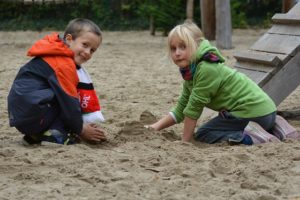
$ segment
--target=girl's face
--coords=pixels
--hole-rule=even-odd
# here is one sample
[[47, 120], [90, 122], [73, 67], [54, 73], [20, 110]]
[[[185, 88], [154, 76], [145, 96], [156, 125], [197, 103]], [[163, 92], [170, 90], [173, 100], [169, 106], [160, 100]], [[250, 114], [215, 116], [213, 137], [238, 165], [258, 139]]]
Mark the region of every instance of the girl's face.
[[79, 36], [75, 39], [72, 38], [72, 35], [68, 34], [66, 37], [66, 42], [69, 46], [69, 47], [74, 53], [74, 59], [76, 64], [79, 65], [86, 62], [91, 58], [93, 54], [101, 44], [101, 37], [91, 32], [86, 32], [88, 31], [84, 32]]
[[186, 46], [183, 40], [182, 40], [177, 37], [172, 37], [170, 41], [170, 49], [171, 57], [174, 63], [181, 68], [183, 68], [189, 66], [191, 57], [191, 54], [189, 50]]

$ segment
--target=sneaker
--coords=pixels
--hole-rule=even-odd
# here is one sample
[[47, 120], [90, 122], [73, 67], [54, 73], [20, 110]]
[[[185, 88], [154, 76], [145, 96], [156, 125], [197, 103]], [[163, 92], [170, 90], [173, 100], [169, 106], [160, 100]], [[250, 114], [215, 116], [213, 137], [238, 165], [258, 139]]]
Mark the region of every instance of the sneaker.
[[24, 146], [28, 146], [39, 145], [41, 144], [41, 140], [38, 139], [30, 135], [24, 135], [21, 141], [21, 142]]
[[75, 143], [75, 139], [71, 137], [70, 137], [69, 133], [68, 135], [59, 131], [60, 130], [53, 129], [51, 129], [47, 131], [43, 134], [42, 141], [44, 142], [55, 143], [64, 145], [68, 145], [73, 144]]

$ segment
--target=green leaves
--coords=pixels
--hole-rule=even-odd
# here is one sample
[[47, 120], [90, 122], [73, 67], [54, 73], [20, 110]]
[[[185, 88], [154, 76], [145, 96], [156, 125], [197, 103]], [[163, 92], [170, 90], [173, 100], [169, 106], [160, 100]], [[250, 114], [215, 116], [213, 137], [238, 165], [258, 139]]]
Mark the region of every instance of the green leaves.
[[[186, 16], [186, 0], [77, 0], [70, 3], [53, 3], [53, 1], [41, 4], [25, 4], [21, 1], [0, 1], [0, 30], [39, 30], [48, 29], [63, 30], [68, 21], [76, 17], [88, 18], [96, 22], [104, 30], [130, 30], [149, 29], [150, 17], [154, 20], [154, 25], [157, 30], [161, 30], [166, 34], [171, 28], [185, 20]], [[281, 12], [282, 0], [249, 0], [245, 1], [235, 0], [231, 0], [232, 25], [236, 28], [245, 28], [251, 26], [268, 26], [271, 17], [276, 13]], [[194, 1], [194, 21], [200, 25], [200, 0]]]

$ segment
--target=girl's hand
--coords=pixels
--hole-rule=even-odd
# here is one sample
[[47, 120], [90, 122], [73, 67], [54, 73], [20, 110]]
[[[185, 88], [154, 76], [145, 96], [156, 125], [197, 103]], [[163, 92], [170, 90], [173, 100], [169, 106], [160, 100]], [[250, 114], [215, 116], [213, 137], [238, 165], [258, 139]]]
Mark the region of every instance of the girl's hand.
[[184, 120], [184, 127], [182, 139], [183, 142], [189, 142], [191, 140], [196, 126], [197, 120], [190, 118], [186, 116]]
[[175, 124], [175, 122], [171, 115], [169, 115], [171, 114], [167, 115], [162, 118], [158, 121], [150, 125], [146, 125], [145, 128], [154, 129], [152, 130], [158, 131], [166, 128], [171, 126]]
[[155, 128], [151, 125], [144, 125], [144, 129], [145, 128], [149, 130], [155, 130]]

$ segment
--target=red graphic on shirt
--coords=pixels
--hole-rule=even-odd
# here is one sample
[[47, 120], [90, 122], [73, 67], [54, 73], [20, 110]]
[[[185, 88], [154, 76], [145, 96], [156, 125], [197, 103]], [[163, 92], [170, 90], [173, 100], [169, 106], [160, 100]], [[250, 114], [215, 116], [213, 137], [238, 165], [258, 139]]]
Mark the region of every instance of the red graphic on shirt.
[[78, 91], [80, 102], [81, 109], [83, 113], [88, 113], [98, 111], [100, 111], [100, 103], [98, 98], [94, 90], [92, 90], [78, 89]]

